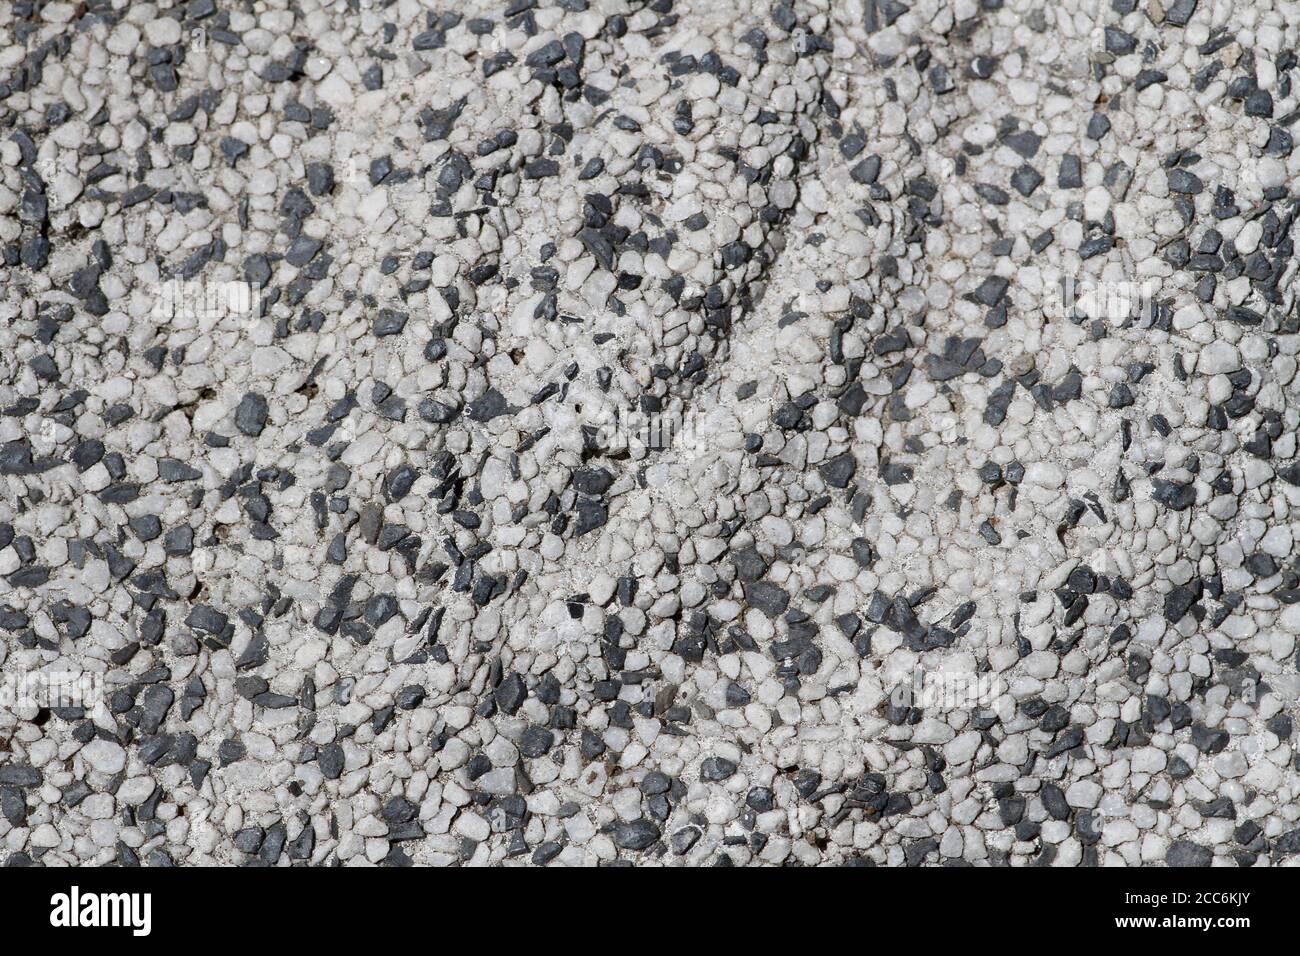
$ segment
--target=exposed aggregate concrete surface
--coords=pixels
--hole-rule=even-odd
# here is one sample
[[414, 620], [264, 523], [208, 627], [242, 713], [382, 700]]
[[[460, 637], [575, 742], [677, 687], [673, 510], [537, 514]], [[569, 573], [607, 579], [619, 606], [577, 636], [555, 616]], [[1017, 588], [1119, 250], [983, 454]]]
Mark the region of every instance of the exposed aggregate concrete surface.
[[391, 0], [189, 0], [182, 2], [0, 3], [0, 858], [10, 865], [1294, 865], [1300, 858], [1300, 760], [1295, 745], [1300, 621], [1297, 254], [1300, 3], [1283, 0]]

